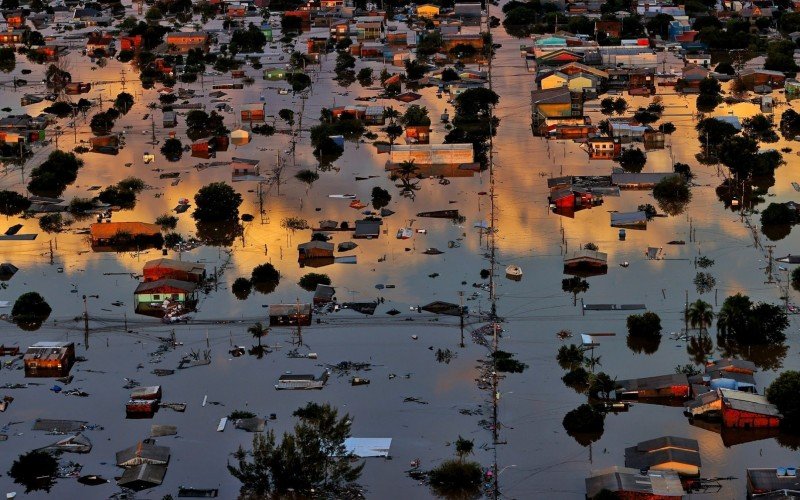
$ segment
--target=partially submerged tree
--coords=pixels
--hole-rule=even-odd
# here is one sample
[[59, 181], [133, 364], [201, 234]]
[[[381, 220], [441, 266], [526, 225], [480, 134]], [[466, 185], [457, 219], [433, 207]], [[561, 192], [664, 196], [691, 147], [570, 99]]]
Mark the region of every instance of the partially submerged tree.
[[299, 279], [298, 285], [302, 288], [307, 291], [313, 291], [317, 289], [317, 285], [321, 284], [326, 285], [330, 285], [331, 281], [330, 277], [326, 274], [314, 273], [308, 273], [303, 276]]
[[48, 492], [55, 484], [58, 473], [58, 460], [48, 452], [40, 450], [34, 450], [20, 456], [13, 463], [8, 473], [9, 477], [13, 478], [15, 483], [24, 485], [26, 494], [32, 491], [43, 490]]
[[241, 482], [240, 496], [252, 498], [283, 497], [288, 495], [315, 496], [330, 498], [348, 498], [358, 490], [356, 482], [362, 473], [363, 463], [353, 465], [354, 456], [346, 451], [343, 441], [350, 436], [351, 420], [349, 415], [339, 416], [336, 409], [327, 404], [308, 403], [305, 407], [298, 409], [294, 414], [299, 420], [292, 433], [284, 433], [278, 444], [274, 431], [270, 430], [266, 435], [258, 434], [254, 437], [252, 451], [241, 447], [234, 455], [235, 465], [228, 465], [229, 472]]
[[280, 281], [280, 274], [274, 266], [270, 262], [256, 266], [251, 273], [251, 282], [257, 291], [267, 294], [272, 292], [276, 288]]
[[4, 190], [0, 192], [0, 214], [7, 216], [7, 217], [17, 215], [30, 207], [31, 201], [15, 191]]
[[717, 315], [717, 322], [718, 336], [727, 341], [733, 341], [741, 345], [782, 344], [786, 337], [784, 332], [789, 324], [786, 312], [780, 306], [764, 303], [754, 304], [748, 296], [740, 293], [726, 298]]
[[630, 148], [623, 151], [618, 158], [621, 167], [628, 172], [641, 172], [646, 163], [647, 158], [644, 152], [638, 148]]
[[800, 371], [790, 370], [782, 373], [772, 382], [766, 390], [765, 394], [769, 402], [775, 405], [783, 417], [781, 424], [784, 429], [792, 433], [796, 433], [800, 432], [800, 398], [797, 397], [800, 392]]
[[230, 186], [223, 182], [215, 182], [202, 187], [194, 197], [196, 207], [192, 215], [195, 220], [205, 222], [229, 221], [238, 219], [239, 211], [239, 207], [242, 202], [242, 197]]
[[662, 328], [660, 317], [655, 313], [648, 311], [640, 315], [637, 314], [629, 315], [626, 322], [629, 335], [636, 337], [645, 337], [649, 338], [660, 337]]
[[41, 295], [35, 292], [28, 292], [19, 296], [15, 302], [11, 314], [12, 320], [21, 328], [27, 330], [34, 330], [39, 328], [43, 322], [47, 320], [52, 310], [50, 306]]
[[687, 312], [688, 321], [692, 328], [699, 328], [701, 333], [713, 324], [714, 313], [711, 304], [707, 303], [700, 299], [698, 299], [690, 305]]
[[270, 328], [264, 326], [261, 322], [257, 322], [249, 327], [248, 326], [247, 332], [257, 339], [259, 350], [262, 346], [262, 338], [268, 336]]
[[246, 300], [248, 297], [252, 289], [252, 283], [250, 279], [242, 277], [238, 277], [233, 283], [231, 287], [231, 291], [238, 300]]

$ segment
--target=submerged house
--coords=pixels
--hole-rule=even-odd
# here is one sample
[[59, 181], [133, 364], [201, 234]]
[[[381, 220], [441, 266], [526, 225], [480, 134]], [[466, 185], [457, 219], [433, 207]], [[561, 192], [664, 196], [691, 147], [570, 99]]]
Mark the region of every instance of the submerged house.
[[796, 498], [800, 497], [800, 478], [798, 478], [796, 467], [782, 467], [778, 468], [749, 468], [746, 470], [747, 482], [747, 490], [748, 498], [766, 498], [770, 499], [781, 498]]
[[768, 401], [765, 396], [746, 392], [722, 388], [701, 394], [685, 405], [687, 414], [691, 417], [702, 418], [708, 420], [721, 420], [723, 428], [741, 428], [745, 429], [758, 428], [777, 428], [780, 424], [782, 417], [777, 408]]
[[269, 326], [310, 326], [312, 318], [312, 308], [311, 304], [273, 304], [269, 306]]
[[310, 242], [299, 244], [297, 247], [299, 255], [298, 259], [301, 263], [306, 260], [321, 258], [333, 258], [334, 248], [334, 244], [332, 243], [321, 241], [310, 241]]
[[609, 468], [593, 472], [585, 481], [587, 498], [593, 498], [605, 489], [616, 494], [619, 498], [635, 500], [660, 500], [679, 499], [684, 496], [683, 486], [677, 473], [670, 471], [650, 471], [644, 472], [637, 469], [614, 466]]
[[635, 469], [656, 471], [660, 470], [673, 471], [684, 477], [697, 477], [700, 473], [701, 462], [698, 442], [692, 439], [670, 436], [661, 437], [641, 442], [633, 447], [625, 448], [625, 466]]
[[38, 342], [28, 348], [23, 357], [24, 370], [26, 377], [62, 377], [68, 375], [75, 362], [75, 350], [74, 343], [70, 342], [56, 342], [45, 341]]
[[625, 213], [615, 212], [610, 214], [611, 218], [611, 227], [638, 229], [646, 229], [647, 225], [647, 216], [645, 212], [639, 211], [635, 212], [629, 212]]
[[167, 469], [166, 465], [158, 465], [145, 463], [140, 465], [126, 469], [117, 481], [118, 486], [136, 491], [142, 490], [162, 485]]
[[137, 313], [158, 312], [163, 312], [165, 304], [175, 305], [179, 305], [186, 309], [191, 310], [196, 306], [199, 296], [197, 283], [172, 279], [160, 279], [155, 281], [143, 282], [139, 284], [134, 292], [134, 297], [135, 309]]
[[176, 260], [163, 258], [148, 261], [143, 268], [143, 280], [146, 282], [156, 281], [164, 279], [171, 279], [199, 283], [205, 280], [206, 273], [204, 264]]
[[160, 465], [166, 466], [169, 462], [170, 458], [170, 448], [156, 445], [154, 440], [148, 439], [139, 442], [133, 446], [116, 453], [116, 465], [119, 467], [128, 468], [138, 466], [143, 464]]
[[327, 371], [325, 371], [319, 376], [308, 374], [297, 374], [287, 373], [280, 376], [275, 387], [276, 390], [301, 390], [322, 389], [327, 381], [329, 375]]
[[139, 222], [109, 222], [107, 223], [94, 223], [90, 225], [90, 234], [92, 247], [111, 247], [123, 243], [150, 242], [157, 243], [158, 240], [164, 241], [161, 235], [161, 227], [155, 224]]
[[671, 398], [686, 399], [690, 397], [690, 389], [688, 379], [685, 374], [670, 374], [664, 375], [617, 381], [617, 387], [616, 392], [619, 398]]
[[239, 158], [233, 157], [230, 165], [232, 181], [251, 180], [255, 180], [259, 175], [259, 167], [260, 161], [256, 159]]
[[574, 252], [571, 257], [565, 257], [564, 262], [564, 273], [577, 276], [592, 276], [606, 274], [608, 267], [607, 261], [608, 259], [607, 254], [602, 252], [584, 249], [581, 249]]
[[651, 189], [663, 179], [679, 175], [673, 172], [636, 173], [624, 172], [616, 172], [611, 175], [613, 185], [618, 186], [622, 189]]

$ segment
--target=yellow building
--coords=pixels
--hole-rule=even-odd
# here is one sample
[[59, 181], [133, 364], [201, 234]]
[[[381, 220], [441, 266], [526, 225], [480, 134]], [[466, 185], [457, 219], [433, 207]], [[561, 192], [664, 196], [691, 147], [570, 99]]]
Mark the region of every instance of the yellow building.
[[439, 15], [440, 9], [438, 6], [430, 4], [425, 4], [417, 7], [417, 16], [421, 18], [426, 18], [431, 19], [436, 17]]
[[540, 80], [540, 89], [544, 90], [557, 88], [566, 87], [568, 82], [568, 76], [562, 73], [556, 72], [545, 77]]
[[584, 90], [588, 90], [596, 88], [595, 81], [591, 78], [587, 76], [583, 75], [577, 75], [571, 78], [570, 78], [567, 85], [570, 90], [576, 92], [580, 92]]

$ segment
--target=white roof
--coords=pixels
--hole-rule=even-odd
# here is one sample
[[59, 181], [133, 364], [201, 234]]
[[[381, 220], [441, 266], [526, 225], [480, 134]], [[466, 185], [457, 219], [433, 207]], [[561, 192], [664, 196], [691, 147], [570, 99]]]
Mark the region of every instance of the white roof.
[[347, 453], [351, 453], [360, 458], [375, 457], [388, 457], [391, 444], [392, 438], [359, 438], [351, 437], [344, 440], [344, 446]]

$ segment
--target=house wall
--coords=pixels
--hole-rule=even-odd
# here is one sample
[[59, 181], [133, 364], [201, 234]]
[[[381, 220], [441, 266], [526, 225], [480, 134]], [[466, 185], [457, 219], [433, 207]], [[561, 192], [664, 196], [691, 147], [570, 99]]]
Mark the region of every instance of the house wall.
[[764, 415], [723, 407], [722, 415], [723, 419], [723, 427], [732, 428], [777, 428], [780, 424], [780, 418]]
[[158, 293], [154, 292], [152, 293], [139, 293], [134, 296], [136, 304], [140, 303], [161, 302], [166, 299], [174, 300], [181, 303], [186, 302], [187, 298], [186, 293], [164, 293], [162, 292]]
[[567, 86], [567, 81], [565, 78], [555, 75], [551, 75], [541, 79], [540, 86], [542, 90], [550, 89], [555, 88], [559, 88]]
[[594, 82], [590, 78], [584, 77], [576, 77], [569, 80], [568, 84], [568, 88], [573, 91], [581, 91], [585, 89], [590, 89], [595, 87]]
[[147, 282], [156, 281], [162, 279], [173, 279], [191, 282], [198, 282], [202, 281], [203, 277], [202, 275], [190, 273], [185, 271], [177, 270], [164, 267], [159, 268], [149, 269], [144, 270], [143, 274], [144, 278], [143, 281]]
[[572, 116], [571, 111], [571, 103], [540, 103], [534, 107], [543, 115], [549, 117], [568, 117]]
[[417, 150], [404, 151], [393, 148], [391, 154], [391, 163], [400, 163], [413, 160], [417, 165], [438, 164], [449, 164], [470, 163], [474, 161], [474, 152], [472, 147], [452, 150], [449, 149], [443, 150], [424, 148]]

